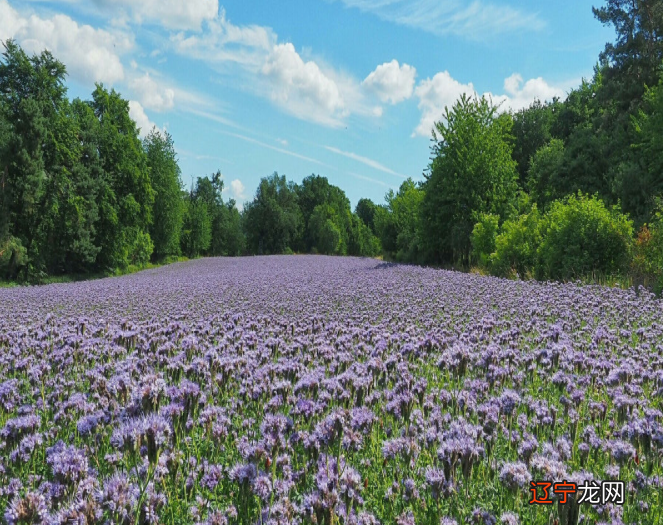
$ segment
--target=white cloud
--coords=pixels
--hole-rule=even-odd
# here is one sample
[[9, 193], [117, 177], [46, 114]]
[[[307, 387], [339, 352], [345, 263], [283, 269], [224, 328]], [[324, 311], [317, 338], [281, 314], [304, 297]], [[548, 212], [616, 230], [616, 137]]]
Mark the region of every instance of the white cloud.
[[364, 12], [369, 12], [384, 20], [439, 35], [453, 34], [477, 40], [516, 30], [541, 30], [546, 24], [535, 14], [524, 12], [505, 5], [498, 5], [476, 0], [469, 3], [457, 0], [340, 0], [348, 7], [357, 8]]
[[370, 73], [362, 83], [369, 90], [375, 92], [382, 102], [398, 103], [411, 97], [413, 92], [415, 82], [416, 72], [415, 68], [407, 64], [399, 65], [398, 61], [394, 59], [390, 62], [379, 65], [374, 71]]
[[271, 94], [272, 99], [286, 110], [296, 116], [329, 125], [340, 125], [340, 118], [347, 116], [346, 106], [338, 86], [335, 81], [325, 74], [315, 62], [311, 61], [305, 62], [297, 52], [293, 44], [287, 43], [276, 45], [262, 67], [261, 71], [263, 75], [269, 79], [272, 85]]
[[[430, 136], [435, 123], [443, 119], [446, 107], [450, 107], [464, 94], [471, 96], [479, 96], [476, 92], [472, 83], [463, 84], [452, 78], [447, 70], [436, 75], [431, 79], [422, 80], [415, 90], [415, 94], [419, 100], [418, 106], [422, 113], [420, 122], [412, 135]], [[495, 94], [488, 92], [482, 94], [492, 100], [493, 105], [498, 105], [500, 111], [517, 110], [527, 107], [536, 99], [543, 101], [550, 100], [554, 97], [565, 98], [565, 88], [550, 85], [541, 77], [529, 80], [523, 84], [523, 77], [518, 74], [514, 74], [504, 80], [504, 88], [505, 94]]]
[[94, 0], [96, 4], [114, 11], [124, 8], [130, 12], [132, 20], [137, 23], [148, 22], [156, 22], [170, 29], [181, 29], [200, 30], [203, 22], [207, 20], [212, 20], [217, 16], [219, 9], [218, 0]]
[[239, 179], [235, 179], [230, 182], [230, 193], [236, 201], [241, 201], [246, 199], [247, 197], [245, 193], [245, 186]]
[[69, 17], [64, 15], [55, 15], [49, 18], [42, 18], [36, 15], [23, 15], [11, 7], [6, 0], [0, 0], [0, 39], [14, 38], [28, 53], [38, 53], [46, 49], [50, 51], [65, 64], [71, 76], [83, 82], [106, 82], [112, 84], [123, 79], [125, 74], [120, 58], [121, 54], [128, 52], [134, 46], [131, 36], [118, 32], [111, 32], [86, 25], [80, 25]]
[[445, 107], [451, 107], [454, 103], [462, 94], [473, 95], [475, 91], [472, 83], [467, 84], [463, 84], [452, 78], [448, 71], [444, 71], [435, 75], [432, 79], [423, 80], [416, 88], [415, 93], [419, 100], [418, 108], [422, 111], [422, 116], [420, 122], [415, 131], [415, 135], [430, 136], [435, 122], [439, 121], [444, 114]]
[[135, 78], [129, 82], [129, 86], [140, 99], [141, 104], [147, 108], [160, 112], [174, 108], [175, 92], [172, 88], [163, 87], [152, 78], [148, 72], [143, 75]]
[[137, 126], [140, 130], [139, 136], [142, 138], [146, 137], [153, 128], [157, 126], [157, 130], [163, 132], [165, 128], [160, 128], [148, 118], [141, 104], [137, 101], [131, 100], [129, 103], [129, 116], [136, 122]]
[[493, 96], [493, 101], [496, 105], [501, 103], [500, 109], [510, 109], [516, 111], [527, 107], [535, 100], [548, 101], [553, 99], [554, 97], [565, 98], [566, 92], [565, 88], [550, 85], [541, 77], [529, 80], [523, 84], [523, 77], [519, 74], [515, 73], [505, 80], [504, 85], [505, 95], [501, 95]]
[[0, 0], [0, 41], [4, 41], [15, 36], [18, 32], [25, 24], [25, 20], [21, 18], [17, 11], [12, 8], [5, 0]]
[[207, 22], [205, 30], [201, 35], [187, 35], [184, 31], [170, 37], [179, 54], [215, 63], [232, 62], [248, 66], [259, 67], [276, 42], [276, 36], [270, 28], [256, 25], [242, 26], [236, 26], [226, 19], [225, 11], [221, 10], [220, 14], [215, 18]]
[[325, 149], [339, 155], [344, 156], [371, 167], [375, 169], [395, 176], [404, 179], [408, 178], [406, 176], [396, 172], [375, 160], [359, 155], [355, 153], [344, 151], [334, 147], [329, 146], [325, 146]]

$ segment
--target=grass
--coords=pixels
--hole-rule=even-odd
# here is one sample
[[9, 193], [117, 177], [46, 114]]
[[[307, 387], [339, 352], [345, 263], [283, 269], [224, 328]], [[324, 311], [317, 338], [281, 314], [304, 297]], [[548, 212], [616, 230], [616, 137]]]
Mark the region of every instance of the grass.
[[184, 262], [190, 259], [182, 256], [171, 256], [162, 260], [144, 265], [130, 265], [123, 269], [119, 268], [112, 271], [89, 273], [76, 273], [44, 277], [35, 282], [11, 281], [0, 280], [0, 288], [12, 288], [29, 285], [38, 285], [59, 284], [93, 280], [111, 277], [123, 276], [132, 274], [149, 269], [153, 269], [179, 262]]

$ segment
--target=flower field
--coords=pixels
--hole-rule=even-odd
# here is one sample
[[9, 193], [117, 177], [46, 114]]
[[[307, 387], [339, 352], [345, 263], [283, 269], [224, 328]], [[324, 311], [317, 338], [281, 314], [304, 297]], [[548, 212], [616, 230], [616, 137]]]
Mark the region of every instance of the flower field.
[[[663, 302], [617, 289], [517, 282], [361, 259], [307, 256], [195, 260], [118, 278], [42, 287], [0, 289], [0, 511], [7, 524], [347, 524], [398, 524], [565, 525], [605, 523], [662, 524], [663, 516]], [[610, 480], [624, 482], [624, 503], [580, 501], [578, 492], [561, 505], [561, 494], [551, 491], [549, 504], [532, 505], [531, 481], [595, 486]]]

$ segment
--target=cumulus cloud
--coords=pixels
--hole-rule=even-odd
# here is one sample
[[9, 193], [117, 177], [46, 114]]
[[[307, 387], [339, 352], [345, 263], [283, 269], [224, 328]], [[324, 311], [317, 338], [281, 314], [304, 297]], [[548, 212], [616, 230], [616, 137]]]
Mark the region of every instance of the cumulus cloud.
[[110, 10], [125, 9], [133, 21], [137, 23], [150, 22], [156, 22], [170, 29], [181, 29], [200, 30], [203, 22], [207, 20], [212, 20], [217, 16], [219, 9], [218, 0], [93, 0], [96, 4]]
[[267, 58], [261, 69], [262, 74], [270, 80], [272, 86], [271, 93], [272, 99], [288, 111], [301, 118], [305, 118], [327, 124], [334, 125], [340, 125], [340, 117], [347, 115], [344, 101], [338, 86], [335, 81], [325, 74], [315, 62], [311, 61], [305, 62], [297, 52], [293, 44], [288, 43], [275, 45], [271, 53]]
[[111, 84], [124, 79], [125, 73], [119, 56], [133, 48], [133, 39], [128, 35], [118, 32], [113, 33], [86, 25], [81, 25], [66, 15], [55, 15], [49, 18], [42, 18], [34, 14], [25, 16], [10, 6], [6, 0], [0, 0], [0, 39], [14, 38], [28, 53], [38, 53], [44, 50], [49, 50], [66, 65], [70, 75], [80, 81], [87, 82], [106, 82]]
[[535, 99], [546, 101], [552, 100], [554, 97], [565, 98], [565, 91], [563, 88], [550, 85], [541, 77], [529, 80], [523, 84], [523, 79], [521, 75], [515, 73], [505, 80], [504, 85], [505, 94], [493, 96], [494, 103], [501, 104], [501, 109], [511, 109], [515, 111], [528, 107]]
[[230, 193], [233, 198], [238, 201], [245, 200], [247, 197], [245, 193], [245, 186], [239, 179], [235, 179], [230, 182]]
[[416, 72], [415, 68], [407, 64], [399, 65], [398, 61], [394, 59], [390, 62], [379, 65], [374, 71], [370, 73], [362, 83], [363, 86], [377, 94], [381, 101], [396, 104], [411, 97], [412, 96], [415, 82]]
[[[431, 79], [424, 79], [415, 90], [415, 94], [419, 100], [418, 106], [421, 111], [421, 120], [412, 135], [430, 136], [435, 123], [443, 118], [446, 107], [450, 107], [464, 94], [470, 96], [481, 96], [476, 92], [472, 83], [463, 84], [452, 77], [447, 70], [436, 75]], [[493, 104], [498, 105], [500, 111], [517, 110], [527, 107], [536, 99], [543, 101], [550, 100], [554, 97], [564, 98], [566, 92], [563, 88], [550, 85], [541, 77], [524, 82], [522, 76], [518, 74], [513, 74], [504, 81], [504, 94], [483, 93], [483, 96], [492, 99]]]
[[139, 134], [141, 138], [146, 137], [153, 128], [157, 127], [158, 131], [165, 132], [165, 128], [160, 128], [148, 118], [142, 105], [138, 101], [131, 100], [129, 103], [129, 116], [136, 122], [137, 126], [140, 130]]
[[135, 78], [129, 82], [129, 86], [140, 99], [142, 106], [160, 112], [174, 108], [175, 92], [172, 88], [164, 87], [158, 83], [151, 77], [148, 72], [143, 75]]

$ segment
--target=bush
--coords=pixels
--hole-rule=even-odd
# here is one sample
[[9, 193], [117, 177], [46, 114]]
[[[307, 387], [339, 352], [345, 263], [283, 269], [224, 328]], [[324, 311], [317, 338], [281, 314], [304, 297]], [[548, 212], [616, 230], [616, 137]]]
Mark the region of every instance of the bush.
[[143, 267], [149, 262], [154, 249], [154, 245], [148, 232], [141, 231], [137, 231], [130, 250], [129, 259], [131, 265]]
[[654, 217], [654, 220], [648, 225], [643, 225], [639, 232], [634, 244], [633, 257], [631, 264], [631, 275], [633, 279], [633, 283], [637, 291], [639, 286], [643, 286], [648, 289], [660, 294], [663, 289], [663, 213], [657, 212]]
[[27, 251], [18, 238], [10, 236], [0, 243], [0, 277], [11, 280], [17, 276], [20, 269], [28, 263]]
[[499, 276], [512, 276], [516, 274], [521, 277], [531, 276], [537, 264], [537, 251], [542, 241], [541, 229], [542, 218], [535, 204], [529, 214], [524, 214], [513, 220], [508, 220], [503, 223], [500, 233], [495, 240], [494, 252], [490, 258], [490, 266], [493, 273]]
[[472, 254], [472, 260], [484, 269], [490, 269], [490, 261], [491, 255], [495, 250], [495, 244], [499, 229], [499, 217], [494, 214], [481, 214], [479, 222], [476, 223], [471, 234]]
[[560, 201], [554, 201], [545, 216], [542, 242], [538, 250], [537, 278], [570, 279], [594, 274], [611, 275], [623, 273], [628, 267], [633, 234], [632, 222], [615, 207], [609, 208], [596, 196], [590, 197], [579, 193]]

